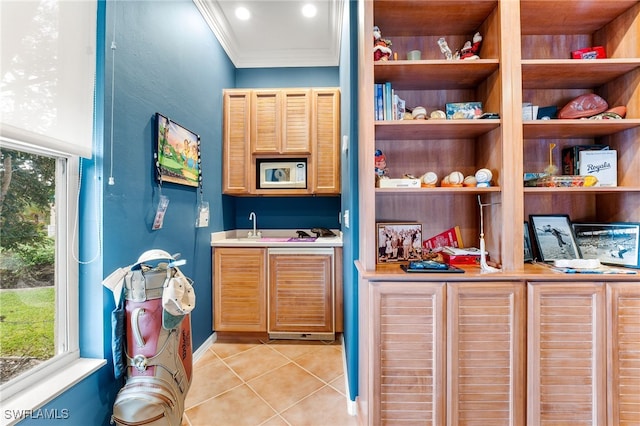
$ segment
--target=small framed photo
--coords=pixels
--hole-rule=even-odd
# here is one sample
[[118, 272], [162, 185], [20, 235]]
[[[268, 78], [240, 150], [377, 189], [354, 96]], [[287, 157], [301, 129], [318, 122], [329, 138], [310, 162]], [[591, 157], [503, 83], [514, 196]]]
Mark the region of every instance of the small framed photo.
[[160, 182], [170, 182], [195, 187], [199, 186], [201, 177], [200, 156], [200, 137], [196, 134], [159, 113], [156, 113], [156, 144], [155, 157], [156, 179]]
[[526, 262], [530, 262], [534, 260], [533, 252], [529, 230], [529, 225], [527, 221], [525, 221], [524, 224], [524, 261]]
[[563, 259], [578, 259], [582, 257], [578, 246], [575, 240], [570, 220], [568, 215], [530, 215], [529, 220], [538, 250], [541, 261], [546, 262]]
[[615, 265], [640, 268], [639, 245], [640, 223], [573, 223], [573, 228], [577, 243], [584, 259], [598, 259], [601, 263]]
[[422, 260], [422, 224], [418, 223], [395, 223], [377, 223], [377, 244], [378, 250], [377, 257], [377, 263], [391, 263]]

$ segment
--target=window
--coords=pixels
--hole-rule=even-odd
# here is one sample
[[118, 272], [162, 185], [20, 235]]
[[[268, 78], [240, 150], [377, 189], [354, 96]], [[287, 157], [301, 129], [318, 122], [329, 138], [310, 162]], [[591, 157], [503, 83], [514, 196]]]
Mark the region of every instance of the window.
[[[87, 360], [79, 357], [78, 304], [78, 264], [76, 260], [78, 180], [80, 157], [92, 157], [94, 114], [94, 89], [98, 11], [96, 0], [71, 1], [65, 0], [36, 0], [32, 1], [0, 1], [0, 127], [0, 189], [2, 193], [0, 204], [0, 268], [2, 286], [12, 284], [25, 289], [0, 290], [4, 299], [0, 299], [0, 335], [17, 337], [18, 343], [2, 340], [0, 346], [0, 364], [3, 376], [0, 386], [0, 404], [5, 408], [2, 421], [7, 420], [8, 407], [27, 411], [36, 408], [104, 363], [104, 360]], [[37, 328], [28, 321], [36, 321], [43, 331], [20, 334], [25, 328]], [[7, 373], [9, 361], [22, 365]], [[15, 328], [4, 333], [9, 324]]]
[[68, 195], [76, 193], [71, 183], [77, 181], [69, 165], [75, 163], [72, 159], [34, 151], [25, 151], [4, 141], [0, 151], [0, 287], [0, 363], [2, 398], [7, 398], [69, 362], [78, 358], [77, 319], [77, 280], [71, 273], [73, 266], [68, 218], [76, 198]]

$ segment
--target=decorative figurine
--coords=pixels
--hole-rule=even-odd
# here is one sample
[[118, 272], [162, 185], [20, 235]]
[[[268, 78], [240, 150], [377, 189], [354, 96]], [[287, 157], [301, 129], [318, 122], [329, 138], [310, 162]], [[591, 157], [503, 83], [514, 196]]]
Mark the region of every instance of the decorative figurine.
[[388, 171], [386, 162], [386, 158], [382, 151], [376, 148], [375, 155], [375, 169], [376, 179], [381, 178], [386, 178]]
[[479, 59], [479, 53], [482, 41], [482, 37], [479, 32], [476, 32], [473, 37], [472, 41], [466, 41], [462, 48], [455, 54], [462, 60], [470, 60]]
[[390, 47], [392, 45], [391, 41], [383, 38], [380, 30], [378, 26], [374, 26], [373, 31], [373, 46], [374, 61], [387, 60], [391, 57], [392, 51]]
[[441, 51], [447, 60], [452, 60], [453, 56], [451, 50], [448, 45], [444, 37], [440, 37], [437, 42], [439, 46]]

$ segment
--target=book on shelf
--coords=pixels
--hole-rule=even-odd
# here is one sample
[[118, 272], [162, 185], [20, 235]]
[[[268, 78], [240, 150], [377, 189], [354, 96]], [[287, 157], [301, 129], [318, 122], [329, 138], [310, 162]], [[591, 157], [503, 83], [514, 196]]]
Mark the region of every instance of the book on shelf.
[[446, 230], [441, 233], [434, 236], [423, 241], [423, 248], [432, 251], [439, 251], [443, 250], [446, 246], [457, 248], [462, 248], [464, 247], [460, 231], [459, 226], [453, 226], [455, 227]]
[[384, 83], [376, 83], [374, 86], [374, 117], [376, 121], [389, 120], [401, 120], [403, 117], [406, 110], [405, 101], [396, 94], [390, 82]]

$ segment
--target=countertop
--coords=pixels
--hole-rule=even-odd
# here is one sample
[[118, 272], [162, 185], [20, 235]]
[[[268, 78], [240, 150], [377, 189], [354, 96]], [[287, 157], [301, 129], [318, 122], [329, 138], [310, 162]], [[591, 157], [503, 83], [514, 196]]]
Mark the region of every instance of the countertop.
[[311, 233], [308, 229], [302, 229], [314, 237], [310, 239], [301, 239], [297, 238], [296, 229], [266, 230], [259, 230], [262, 234], [261, 238], [246, 238], [250, 229], [239, 229], [235, 230], [223, 231], [211, 234], [211, 247], [287, 247], [291, 248], [296, 247], [316, 248], [323, 247], [342, 247], [343, 243], [342, 238], [342, 231], [331, 229], [337, 235], [333, 237], [321, 237], [315, 238], [315, 234]]

